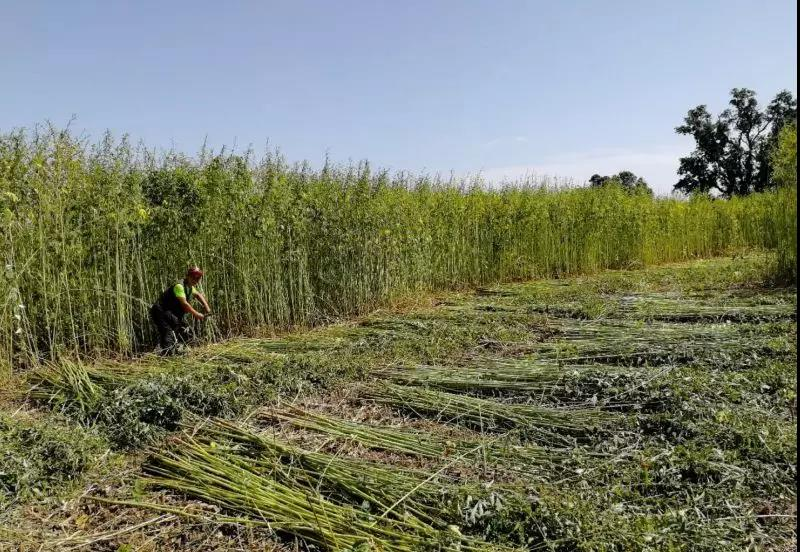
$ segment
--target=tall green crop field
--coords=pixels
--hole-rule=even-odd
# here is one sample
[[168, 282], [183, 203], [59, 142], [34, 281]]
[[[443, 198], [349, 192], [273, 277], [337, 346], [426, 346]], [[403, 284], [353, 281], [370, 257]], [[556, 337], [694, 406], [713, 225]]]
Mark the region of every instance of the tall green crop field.
[[107, 137], [97, 144], [53, 128], [32, 132], [17, 131], [0, 136], [0, 373], [12, 366], [24, 367], [52, 355], [109, 352], [128, 354], [148, 347], [152, 339], [146, 309], [193, 262], [207, 271], [202, 287], [218, 314], [213, 329], [220, 335], [317, 323], [333, 317], [355, 314], [412, 292], [652, 264], [718, 255], [744, 248], [773, 249], [782, 278], [796, 280], [796, 188], [729, 201], [705, 199], [679, 200], [628, 194], [620, 189], [555, 189], [529, 182], [492, 190], [473, 182], [393, 174], [371, 170], [367, 164], [312, 169], [304, 165], [287, 165], [280, 156], [201, 152], [193, 158], [176, 153], [159, 154]]

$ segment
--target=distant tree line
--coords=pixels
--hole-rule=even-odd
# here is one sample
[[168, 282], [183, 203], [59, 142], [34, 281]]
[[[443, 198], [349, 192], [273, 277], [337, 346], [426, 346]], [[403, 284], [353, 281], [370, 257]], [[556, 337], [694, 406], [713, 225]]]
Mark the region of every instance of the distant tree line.
[[[765, 109], [759, 108], [755, 92], [746, 88], [734, 88], [731, 92], [730, 107], [714, 118], [705, 105], [700, 105], [688, 111], [683, 124], [675, 128], [677, 133], [692, 136], [695, 141], [695, 150], [687, 156], [680, 158], [678, 172], [680, 178], [673, 190], [687, 194], [715, 195], [727, 198], [773, 189], [780, 186], [797, 186], [797, 103], [793, 94], [786, 90], [780, 91]], [[590, 186], [595, 188], [613, 185], [619, 186], [631, 193], [653, 193], [644, 179], [629, 171], [625, 170], [612, 176], [592, 175], [589, 180]]]
[[630, 171], [624, 170], [612, 176], [602, 176], [596, 173], [590, 177], [589, 182], [591, 187], [596, 188], [611, 186], [619, 186], [629, 193], [653, 195], [653, 193], [651, 189], [643, 178], [636, 175]]

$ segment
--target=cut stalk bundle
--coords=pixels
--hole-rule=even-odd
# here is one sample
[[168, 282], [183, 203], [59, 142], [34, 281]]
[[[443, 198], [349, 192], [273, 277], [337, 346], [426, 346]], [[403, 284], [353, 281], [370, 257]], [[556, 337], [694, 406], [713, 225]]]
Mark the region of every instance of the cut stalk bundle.
[[76, 408], [83, 412], [102, 399], [109, 390], [136, 382], [149, 373], [165, 369], [166, 365], [149, 358], [135, 363], [115, 362], [109, 361], [89, 365], [82, 362], [63, 359], [58, 362], [48, 363], [26, 375], [27, 397], [32, 400], [64, 408]]
[[744, 328], [735, 324], [707, 324], [702, 326], [661, 322], [647, 324], [621, 320], [613, 321], [565, 322], [559, 341], [541, 344], [535, 354], [537, 360], [568, 364], [599, 363], [633, 366], [671, 364], [694, 362], [714, 361], [721, 356], [727, 357], [770, 351], [770, 336], [743, 336]]
[[111, 379], [108, 375], [96, 370], [88, 368], [80, 362], [63, 361], [57, 364], [49, 364], [36, 370], [27, 376], [27, 382], [29, 386], [27, 396], [32, 400], [50, 405], [57, 408], [76, 408], [80, 411], [87, 411], [102, 399], [104, 390], [103, 385], [109, 383]]
[[243, 518], [242, 522], [266, 526], [279, 533], [303, 539], [306, 543], [327, 550], [350, 550], [365, 546], [389, 552], [413, 552], [421, 550], [463, 551], [496, 550], [501, 549], [478, 540], [461, 536], [457, 531], [437, 530], [412, 516], [405, 519], [393, 519], [367, 514], [347, 505], [338, 504], [327, 499], [318, 492], [312, 478], [303, 482], [301, 478], [309, 472], [284, 483], [267, 474], [259, 473], [259, 465], [250, 465], [251, 459], [236, 458], [213, 443], [204, 445], [188, 437], [177, 442], [174, 450], [155, 454], [148, 465], [149, 481], [159, 487], [169, 489], [215, 505]]
[[293, 427], [315, 432], [341, 441], [354, 442], [369, 449], [439, 460], [458, 458], [465, 464], [494, 464], [510, 470], [521, 470], [529, 473], [552, 467], [565, 459], [565, 453], [559, 450], [519, 444], [510, 435], [492, 439], [460, 439], [443, 437], [431, 432], [425, 432], [406, 427], [378, 426], [344, 420], [307, 411], [294, 407], [287, 407], [279, 410], [262, 410], [259, 415], [263, 420], [287, 423]]
[[796, 318], [796, 305], [792, 302], [769, 304], [751, 304], [738, 298], [717, 298], [713, 301], [684, 296], [676, 297], [659, 296], [658, 294], [648, 294], [643, 296], [631, 295], [622, 297], [616, 309], [617, 314], [625, 317], [657, 321], [686, 323], [759, 322], [782, 320], [792, 320]]
[[[226, 421], [215, 420], [203, 425], [199, 438], [221, 455], [227, 452], [219, 447], [219, 443], [231, 443], [230, 460], [259, 475], [271, 477], [287, 485], [303, 487], [311, 485], [328, 499], [340, 503], [356, 503], [368, 508], [374, 513], [388, 512], [390, 517], [403, 521], [411, 521], [416, 518], [432, 525], [445, 526], [443, 519], [448, 509], [446, 503], [457, 501], [458, 489], [453, 480], [442, 474], [399, 468], [355, 458], [305, 450], [285, 443], [273, 437], [265, 437]], [[393, 504], [400, 504], [399, 508], [390, 511]]]
[[464, 395], [429, 390], [421, 387], [390, 384], [379, 384], [365, 387], [360, 392], [361, 400], [389, 406], [398, 410], [420, 416], [433, 416], [437, 421], [464, 425], [481, 431], [498, 432], [517, 429], [524, 432], [540, 444], [557, 447], [574, 445], [577, 439], [589, 436], [611, 417], [597, 409], [556, 409], [524, 404], [511, 404]]
[[377, 372], [377, 376], [402, 385], [417, 385], [456, 393], [513, 395], [520, 396], [573, 397], [575, 389], [585, 383], [596, 380], [633, 379], [639, 372], [629, 368], [591, 364], [579, 365], [565, 365], [554, 362], [545, 362], [528, 359], [490, 359], [478, 358], [467, 364], [456, 366], [441, 366], [419, 365], [411, 367], [394, 367]]
[[189, 365], [199, 363], [211, 367], [233, 367], [261, 362], [272, 362], [289, 354], [314, 352], [332, 350], [340, 345], [335, 338], [325, 342], [318, 338], [299, 338], [293, 337], [281, 339], [238, 339], [217, 343], [199, 349], [188, 357], [179, 362], [183, 365]]

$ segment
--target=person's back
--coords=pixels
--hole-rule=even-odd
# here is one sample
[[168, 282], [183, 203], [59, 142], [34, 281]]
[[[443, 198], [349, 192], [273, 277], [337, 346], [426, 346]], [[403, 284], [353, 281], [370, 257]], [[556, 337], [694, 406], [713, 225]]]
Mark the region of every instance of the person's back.
[[182, 304], [179, 298], [184, 298], [187, 302], [190, 301], [195, 292], [194, 286], [188, 285], [185, 280], [175, 282], [170, 285], [164, 290], [156, 303], [163, 310], [171, 313], [180, 320], [183, 319], [185, 312]]

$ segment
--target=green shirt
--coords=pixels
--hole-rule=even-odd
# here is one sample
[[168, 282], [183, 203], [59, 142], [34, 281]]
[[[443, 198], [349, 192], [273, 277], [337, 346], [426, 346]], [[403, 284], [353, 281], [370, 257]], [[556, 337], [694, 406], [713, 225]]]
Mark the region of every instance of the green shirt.
[[[174, 295], [178, 298], [182, 298], [186, 299], [186, 294], [183, 283], [177, 283], [173, 288]], [[193, 296], [196, 292], [196, 287], [192, 286], [191, 289], [191, 293]]]

